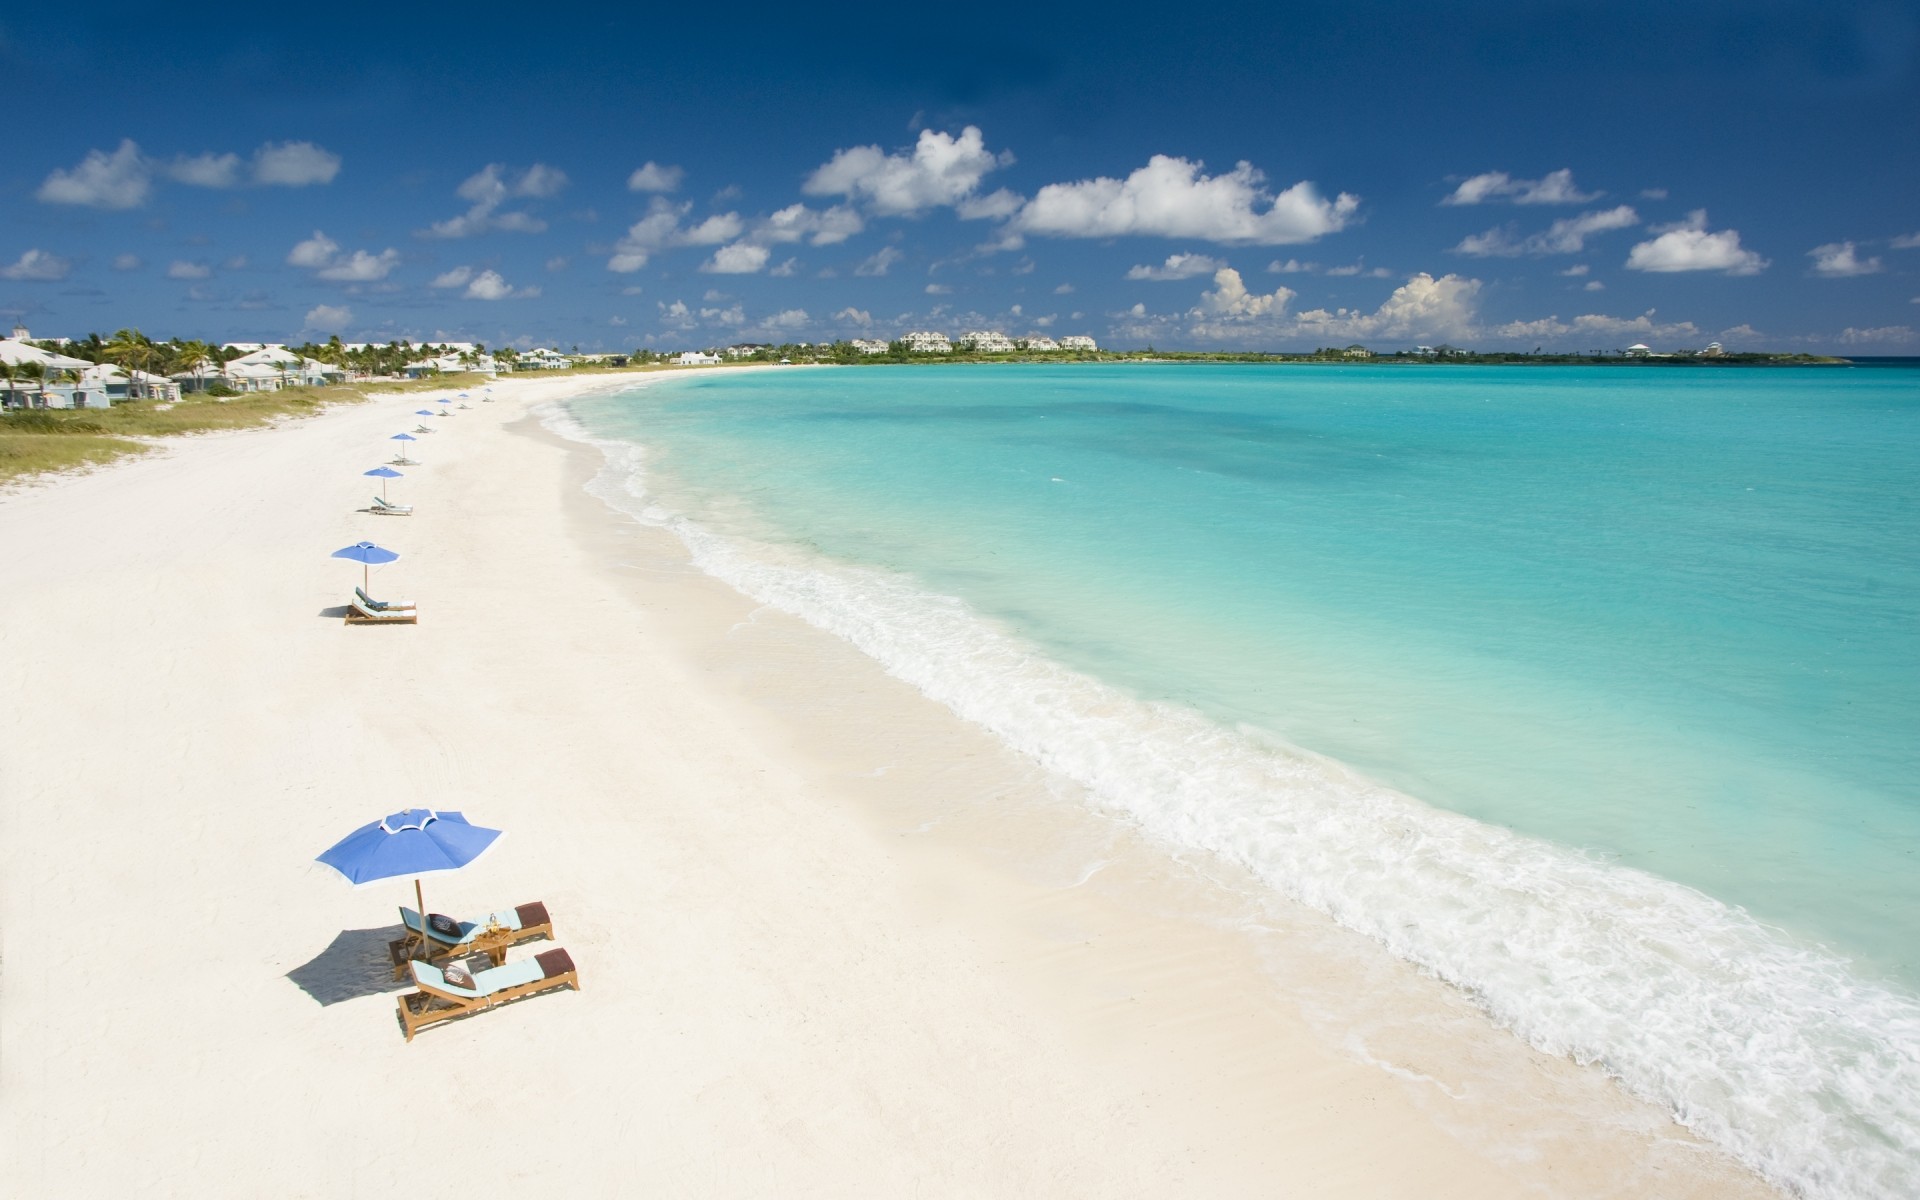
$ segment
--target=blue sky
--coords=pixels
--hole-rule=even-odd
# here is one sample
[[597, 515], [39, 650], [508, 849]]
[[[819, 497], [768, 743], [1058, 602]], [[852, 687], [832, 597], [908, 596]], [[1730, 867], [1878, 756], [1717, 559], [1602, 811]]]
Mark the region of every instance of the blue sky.
[[114, 5], [0, 17], [0, 63], [14, 135], [0, 171], [0, 312], [49, 337], [134, 325], [153, 335], [245, 340], [443, 338], [612, 349], [896, 335], [910, 328], [1094, 334], [1103, 344], [1288, 350], [1351, 342], [1588, 350], [1630, 344], [1920, 354], [1920, 4], [1754, 0], [1722, 4], [1469, 3], [1071, 7], [906, 13], [893, 6], [702, 11], [651, 6], [543, 11], [479, 4], [422, 16], [351, 2], [318, 13], [200, 6], [187, 13]]

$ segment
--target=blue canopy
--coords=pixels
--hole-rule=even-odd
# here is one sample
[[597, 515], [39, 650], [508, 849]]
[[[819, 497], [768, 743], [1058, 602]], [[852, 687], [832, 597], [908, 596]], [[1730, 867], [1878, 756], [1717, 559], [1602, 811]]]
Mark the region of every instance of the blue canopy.
[[473, 825], [460, 812], [441, 812], [429, 809], [408, 809], [367, 824], [351, 832], [315, 860], [333, 868], [356, 887], [398, 877], [418, 877], [462, 868], [478, 858], [502, 835], [499, 830]]
[[435, 416], [435, 411], [422, 409], [423, 410], [416, 410], [416, 415], [429, 416]]
[[411, 434], [404, 432], [391, 436], [390, 440], [418, 440]]
[[364, 475], [386, 479], [403, 477], [402, 473], [385, 466], [381, 466], [363, 473]]
[[331, 556], [374, 565], [389, 563], [395, 561], [400, 557], [398, 553], [378, 546], [373, 543], [363, 541], [333, 552]]

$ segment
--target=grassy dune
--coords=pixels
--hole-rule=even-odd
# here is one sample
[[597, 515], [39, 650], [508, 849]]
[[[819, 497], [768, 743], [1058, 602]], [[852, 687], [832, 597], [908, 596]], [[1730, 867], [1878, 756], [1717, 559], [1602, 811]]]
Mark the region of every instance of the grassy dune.
[[105, 409], [67, 410], [14, 410], [0, 417], [0, 482], [16, 481], [29, 476], [93, 466], [152, 449], [151, 439], [257, 427], [311, 415], [331, 405], [362, 402], [373, 392], [427, 390], [449, 386], [449, 379], [411, 383], [363, 383], [320, 388], [297, 388], [225, 398], [193, 396], [172, 404], [136, 401]]

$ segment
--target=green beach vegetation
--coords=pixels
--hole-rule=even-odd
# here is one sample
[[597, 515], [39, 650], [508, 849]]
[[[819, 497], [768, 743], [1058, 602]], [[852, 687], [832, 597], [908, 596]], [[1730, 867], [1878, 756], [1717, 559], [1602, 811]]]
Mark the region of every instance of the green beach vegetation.
[[443, 389], [479, 379], [475, 376], [440, 376], [430, 380], [361, 382], [318, 388], [295, 387], [228, 398], [202, 393], [171, 403], [128, 402], [105, 409], [15, 409], [0, 418], [0, 483], [35, 475], [97, 465], [150, 451], [159, 439], [227, 430], [255, 428], [310, 416], [334, 405], [362, 403], [370, 394]]

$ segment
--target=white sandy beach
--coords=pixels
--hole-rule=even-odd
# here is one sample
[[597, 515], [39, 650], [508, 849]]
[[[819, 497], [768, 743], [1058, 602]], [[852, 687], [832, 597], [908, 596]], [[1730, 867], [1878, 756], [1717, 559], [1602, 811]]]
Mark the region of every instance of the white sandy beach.
[[[1758, 1197], [1773, 1191], [1592, 1071], [1527, 1050], [1453, 994], [1308, 914], [1253, 903], [1232, 870], [1168, 855], [1076, 807], [1072, 792], [834, 640], [697, 574], [670, 536], [616, 515], [582, 490], [600, 455], [541, 430], [533, 409], [592, 380], [514, 381], [435, 424], [389, 494], [418, 513], [399, 519], [358, 512], [423, 394], [379, 399], [276, 429], [175, 441], [148, 457], [0, 496], [0, 666], [10, 713], [0, 767], [0, 1192], [17, 1196], [869, 1196]], [[584, 984], [402, 1037], [383, 954], [410, 882], [353, 889], [312, 858], [362, 822], [414, 805], [462, 811], [508, 836], [471, 870], [426, 880], [428, 908], [461, 915], [543, 899]], [[365, 538], [402, 551], [371, 589], [418, 600], [418, 627], [346, 628], [336, 614], [361, 572], [328, 552]]]

